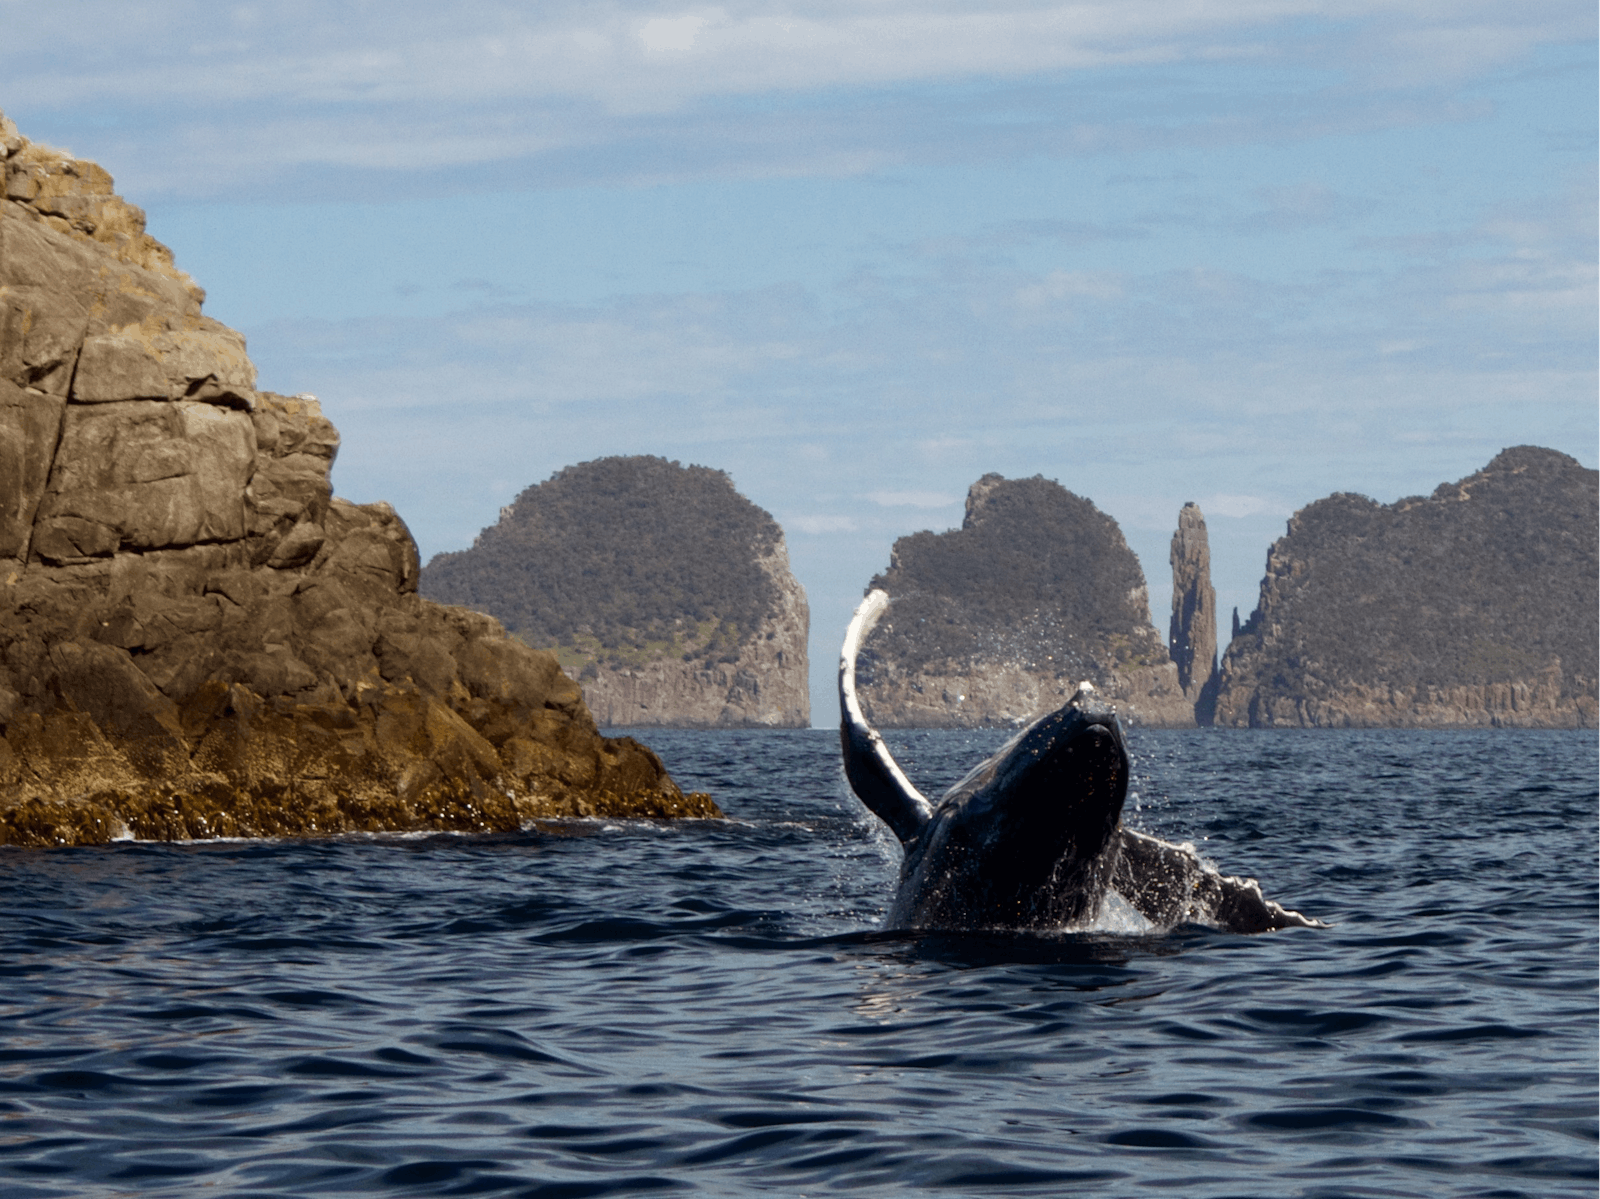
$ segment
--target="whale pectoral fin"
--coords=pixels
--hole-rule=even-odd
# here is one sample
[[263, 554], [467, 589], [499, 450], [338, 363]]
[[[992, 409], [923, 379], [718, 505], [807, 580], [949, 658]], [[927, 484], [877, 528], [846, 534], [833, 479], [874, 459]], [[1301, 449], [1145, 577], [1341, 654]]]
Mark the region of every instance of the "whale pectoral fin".
[[886, 823], [903, 844], [920, 835], [931, 814], [931, 807], [918, 790], [905, 778], [875, 730], [864, 724], [853, 725], [845, 721], [840, 728], [845, 773], [851, 789], [866, 807]]
[[1170, 843], [1123, 828], [1121, 850], [1113, 876], [1113, 887], [1154, 925], [1168, 929], [1184, 922], [1197, 922], [1238, 933], [1255, 933], [1291, 927], [1328, 927], [1324, 922], [1302, 915], [1265, 898], [1257, 880], [1224, 875], [1202, 862], [1192, 847]]
[[1184, 921], [1194, 877], [1199, 867], [1198, 860], [1177, 846], [1124, 828], [1121, 832], [1121, 848], [1113, 874], [1112, 887], [1158, 928], [1171, 928]]
[[1240, 933], [1256, 933], [1293, 927], [1328, 928], [1328, 923], [1285, 908], [1264, 896], [1257, 880], [1207, 871], [1206, 881], [1209, 885], [1206, 900], [1210, 910], [1209, 923], [1228, 931]]
[[844, 770], [850, 787], [865, 806], [886, 823], [904, 844], [919, 835], [931, 816], [932, 806], [899, 768], [877, 731], [873, 729], [862, 714], [856, 694], [855, 676], [856, 660], [862, 643], [890, 602], [886, 592], [874, 589], [857, 608], [844, 639], [839, 670], [839, 689], [841, 712], [841, 741]]

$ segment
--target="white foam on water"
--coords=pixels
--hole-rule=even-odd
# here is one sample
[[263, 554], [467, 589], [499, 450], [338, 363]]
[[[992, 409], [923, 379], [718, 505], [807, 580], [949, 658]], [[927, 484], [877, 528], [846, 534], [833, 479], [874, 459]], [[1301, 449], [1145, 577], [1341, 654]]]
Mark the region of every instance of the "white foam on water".
[[1145, 935], [1165, 931], [1158, 928], [1141, 913], [1121, 894], [1113, 890], [1107, 892], [1097, 918], [1074, 927], [1074, 931], [1106, 932], [1124, 935]]

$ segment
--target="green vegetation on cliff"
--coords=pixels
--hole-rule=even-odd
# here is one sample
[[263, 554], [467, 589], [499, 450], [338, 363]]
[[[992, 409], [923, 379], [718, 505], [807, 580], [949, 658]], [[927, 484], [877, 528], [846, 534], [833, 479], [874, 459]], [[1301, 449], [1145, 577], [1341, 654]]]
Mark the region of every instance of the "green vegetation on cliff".
[[1150, 626], [1143, 573], [1114, 520], [1085, 499], [1040, 476], [1012, 481], [990, 473], [972, 487], [962, 528], [939, 533], [923, 531], [896, 541], [889, 570], [873, 579], [871, 587], [885, 589], [895, 601], [889, 616], [870, 639], [862, 664], [868, 676], [875, 661], [889, 660], [908, 673], [942, 662], [969, 664], [980, 660], [1013, 659], [1030, 669], [1059, 674], [1081, 670], [1088, 661], [1141, 665], [1166, 661], [1165, 649]]
[[726, 472], [647, 456], [605, 458], [572, 466], [525, 490], [467, 550], [436, 555], [423, 571], [419, 590], [429, 598], [490, 613], [531, 645], [555, 648], [569, 670], [600, 659], [620, 666], [670, 655], [728, 662], [778, 606], [776, 587], [757, 561], [772, 552], [782, 534], [770, 515], [738, 493]]

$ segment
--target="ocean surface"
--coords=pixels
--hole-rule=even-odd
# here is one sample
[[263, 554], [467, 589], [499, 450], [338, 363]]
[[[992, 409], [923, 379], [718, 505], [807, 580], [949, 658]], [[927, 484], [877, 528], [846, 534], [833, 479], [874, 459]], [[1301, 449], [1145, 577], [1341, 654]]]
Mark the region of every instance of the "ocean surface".
[[[781, 732], [643, 732], [685, 786], [711, 791], [731, 819], [696, 823], [567, 822], [510, 835], [171, 844], [0, 853], [0, 1193], [5, 1196], [626, 1195], [1589, 1196], [1597, 1191], [1597, 753], [1594, 733], [1136, 731], [1132, 826], [1195, 844], [1225, 871], [1259, 876], [1268, 895], [1334, 925], [1245, 938], [1196, 927], [1140, 934], [1118, 926], [1056, 935], [919, 936], [881, 931], [899, 849], [844, 790], [833, 732]], [[953, 780], [1002, 738], [993, 732], [916, 732], [888, 736], [911, 777], [930, 792]]]

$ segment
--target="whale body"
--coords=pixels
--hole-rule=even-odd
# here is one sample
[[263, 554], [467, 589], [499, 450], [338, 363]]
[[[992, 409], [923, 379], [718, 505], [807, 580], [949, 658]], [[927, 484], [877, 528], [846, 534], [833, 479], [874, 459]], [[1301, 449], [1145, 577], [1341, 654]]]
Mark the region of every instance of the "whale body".
[[888, 594], [874, 589], [856, 610], [841, 650], [839, 681], [843, 765], [851, 789], [899, 838], [905, 853], [887, 924], [893, 928], [960, 930], [999, 929], [1048, 931], [1089, 925], [1099, 918], [1109, 895], [1118, 894], [1158, 929], [1191, 922], [1243, 933], [1326, 925], [1265, 898], [1256, 880], [1224, 875], [1200, 860], [1192, 846], [1173, 844], [1121, 826], [1130, 773], [1124, 731], [1116, 712], [1084, 682], [1066, 704], [1029, 725], [932, 803], [910, 782], [862, 713], [856, 692], [856, 662], [862, 643], [889, 605]]

